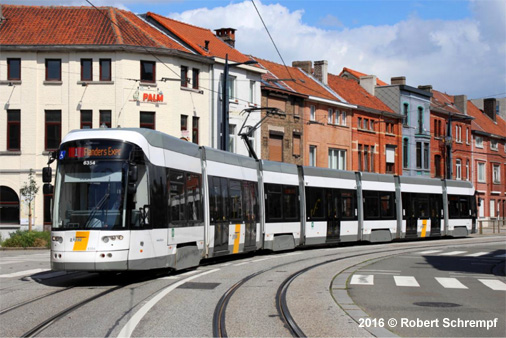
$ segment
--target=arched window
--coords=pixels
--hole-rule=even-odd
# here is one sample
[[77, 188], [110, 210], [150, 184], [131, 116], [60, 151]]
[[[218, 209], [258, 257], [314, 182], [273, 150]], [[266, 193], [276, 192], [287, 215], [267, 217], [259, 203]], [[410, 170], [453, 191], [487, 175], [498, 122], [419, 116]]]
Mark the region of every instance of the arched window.
[[20, 205], [18, 196], [15, 191], [10, 188], [6, 186], [0, 186], [0, 224], [19, 224], [20, 222], [19, 216], [20, 212]]

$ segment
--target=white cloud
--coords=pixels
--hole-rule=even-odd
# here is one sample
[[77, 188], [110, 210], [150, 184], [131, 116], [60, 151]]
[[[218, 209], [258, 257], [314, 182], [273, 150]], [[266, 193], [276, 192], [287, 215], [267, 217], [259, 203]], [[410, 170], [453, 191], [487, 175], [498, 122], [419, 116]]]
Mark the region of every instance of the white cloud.
[[[421, 19], [415, 15], [393, 25], [373, 26], [362, 26], [357, 28], [323, 29], [306, 25], [302, 22], [303, 10], [292, 11], [279, 4], [265, 5], [256, 0], [257, 6], [286, 63], [290, 65], [293, 60], [329, 60], [329, 71], [338, 74], [344, 66], [375, 75], [388, 82], [392, 76], [406, 76], [408, 85], [432, 84], [435, 89], [453, 94], [467, 94], [469, 98], [506, 93], [506, 1], [472, 1], [473, 18], [450, 21]], [[257, 13], [250, 0], [222, 7], [198, 9], [167, 15], [175, 19], [211, 29], [226, 27], [236, 28], [236, 48], [242, 52], [281, 63]], [[337, 18], [328, 13], [327, 19]]]

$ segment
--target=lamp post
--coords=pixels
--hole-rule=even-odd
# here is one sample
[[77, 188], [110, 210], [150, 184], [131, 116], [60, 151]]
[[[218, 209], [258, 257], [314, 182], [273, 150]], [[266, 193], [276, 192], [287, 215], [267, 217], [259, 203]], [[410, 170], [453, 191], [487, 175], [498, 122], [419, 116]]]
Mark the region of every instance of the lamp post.
[[219, 124], [219, 133], [221, 133], [220, 141], [220, 145], [219, 149], [229, 151], [229, 117], [228, 80], [229, 68], [232, 67], [242, 65], [257, 64], [258, 62], [254, 60], [249, 60], [244, 62], [238, 63], [228, 64], [228, 54], [226, 54], [224, 69], [223, 73], [222, 90], [222, 107], [221, 118]]

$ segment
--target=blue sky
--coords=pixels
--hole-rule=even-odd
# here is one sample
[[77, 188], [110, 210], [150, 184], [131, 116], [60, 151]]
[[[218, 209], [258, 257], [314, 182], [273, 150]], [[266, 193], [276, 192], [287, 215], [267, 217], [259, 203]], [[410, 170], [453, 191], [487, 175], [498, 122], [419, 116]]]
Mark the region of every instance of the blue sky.
[[[385, 82], [390, 82], [391, 77], [405, 76], [409, 86], [432, 85], [434, 89], [454, 95], [466, 94], [469, 98], [494, 97], [506, 97], [506, 0], [360, 0], [292, 1], [255, 0], [256, 5], [287, 65], [297, 60], [328, 60], [330, 72], [336, 74], [346, 67], [377, 76]], [[96, 6], [113, 6], [139, 13], [150, 11], [188, 23], [213, 30], [222, 27], [236, 27], [236, 48], [241, 52], [281, 63], [280, 59], [266, 32], [251, 0], [235, 0], [231, 1], [169, 0], [91, 0]], [[84, 0], [12, 0], [8, 3], [36, 5], [88, 5]]]

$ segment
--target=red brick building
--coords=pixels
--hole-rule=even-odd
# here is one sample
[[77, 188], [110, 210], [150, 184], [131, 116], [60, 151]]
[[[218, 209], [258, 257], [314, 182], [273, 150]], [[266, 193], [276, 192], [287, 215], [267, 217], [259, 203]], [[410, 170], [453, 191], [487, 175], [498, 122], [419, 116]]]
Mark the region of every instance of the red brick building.
[[506, 217], [505, 209], [506, 205], [506, 121], [496, 114], [496, 106], [495, 99], [486, 99], [483, 111], [479, 109], [472, 103], [468, 101], [467, 106], [469, 115], [475, 118], [472, 122], [472, 145], [473, 149], [472, 158], [472, 181], [476, 189], [478, 201], [478, 217], [482, 219], [494, 219]]
[[352, 170], [394, 174], [398, 175], [402, 173], [401, 149], [402, 145], [402, 115], [395, 113], [373, 94], [378, 80], [375, 76], [363, 76], [359, 79], [360, 85], [356, 80], [329, 74], [329, 87], [348, 102], [357, 106], [352, 111], [351, 123], [352, 135]]

